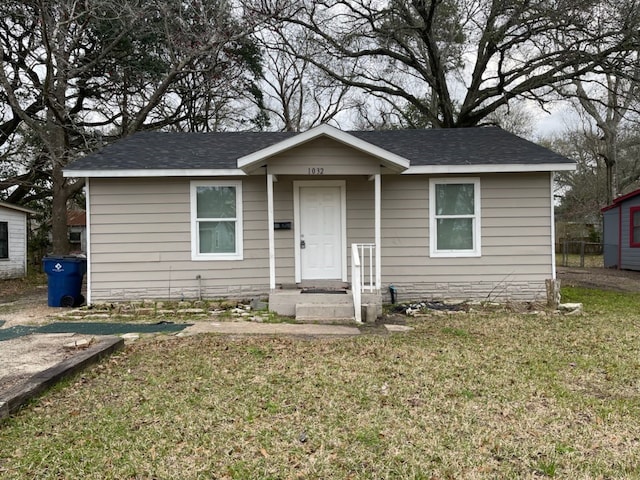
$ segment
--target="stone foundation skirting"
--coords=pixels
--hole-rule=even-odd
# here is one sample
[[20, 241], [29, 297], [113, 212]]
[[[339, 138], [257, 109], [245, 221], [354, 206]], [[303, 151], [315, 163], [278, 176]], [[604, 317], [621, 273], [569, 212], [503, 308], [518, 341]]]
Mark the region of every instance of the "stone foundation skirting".
[[269, 293], [269, 286], [230, 286], [226, 287], [204, 287], [200, 289], [198, 287], [176, 288], [170, 290], [166, 288], [147, 288], [141, 287], [137, 288], [115, 289], [92, 289], [91, 302], [119, 302], [138, 301], [144, 299], [150, 299], [174, 301], [206, 299], [242, 299], [267, 298]]
[[[499, 302], [514, 301], [518, 302], [537, 301], [546, 302], [546, 288], [544, 280], [537, 282], [511, 282], [507, 283], [483, 282], [456, 282], [446, 283], [442, 282], [405, 284], [400, 282], [393, 284], [396, 289], [396, 303], [421, 300], [440, 301], [449, 299], [456, 300], [492, 301]], [[389, 286], [385, 285], [383, 289], [383, 301], [388, 304], [391, 300]]]
[[[427, 300], [445, 300], [449, 299], [504, 302], [509, 301], [546, 301], [546, 289], [544, 280], [537, 282], [453, 282], [449, 283], [441, 282], [408, 283], [394, 282], [397, 293], [396, 302]], [[206, 299], [242, 299], [265, 298], [269, 297], [269, 288], [265, 285], [248, 286], [208, 287], [200, 289], [196, 287], [177, 288], [170, 291], [166, 288], [93, 289], [91, 298], [92, 302], [117, 302], [138, 301], [144, 299], [150, 299], [176, 301]], [[391, 297], [387, 283], [381, 292], [384, 303], [391, 303]]]

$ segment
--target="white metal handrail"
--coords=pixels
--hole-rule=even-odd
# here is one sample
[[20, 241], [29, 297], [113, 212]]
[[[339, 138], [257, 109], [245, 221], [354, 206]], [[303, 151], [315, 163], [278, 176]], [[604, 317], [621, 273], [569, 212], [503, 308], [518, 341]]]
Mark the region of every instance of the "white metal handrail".
[[361, 323], [361, 317], [362, 295], [363, 291], [374, 292], [379, 288], [376, 282], [377, 277], [376, 273], [375, 250], [375, 244], [371, 243], [363, 243], [359, 244], [355, 243], [352, 246], [352, 290], [356, 321]]
[[378, 288], [376, 281], [376, 267], [375, 244], [371, 243], [363, 243], [359, 244], [353, 244], [358, 251], [360, 263], [360, 283], [362, 291], [375, 292]]
[[351, 260], [352, 268], [352, 291], [354, 308], [355, 322], [362, 323], [361, 314], [362, 303], [361, 298], [362, 291], [361, 286], [361, 264], [357, 244], [352, 244], [352, 256]]

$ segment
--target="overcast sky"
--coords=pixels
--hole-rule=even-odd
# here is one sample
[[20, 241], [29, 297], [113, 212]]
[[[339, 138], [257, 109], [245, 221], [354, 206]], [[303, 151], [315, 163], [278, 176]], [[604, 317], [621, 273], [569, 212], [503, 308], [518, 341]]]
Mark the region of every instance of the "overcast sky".
[[565, 102], [558, 102], [547, 106], [546, 108], [550, 113], [546, 112], [539, 108], [534, 108], [533, 112], [534, 130], [534, 138], [546, 138], [560, 135], [565, 131], [576, 127], [579, 122], [579, 119], [574, 109]]

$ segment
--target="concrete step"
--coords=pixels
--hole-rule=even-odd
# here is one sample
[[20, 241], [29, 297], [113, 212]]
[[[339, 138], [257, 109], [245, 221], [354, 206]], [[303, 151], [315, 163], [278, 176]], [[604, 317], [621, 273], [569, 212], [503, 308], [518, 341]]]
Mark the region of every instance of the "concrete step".
[[350, 305], [353, 309], [353, 300], [351, 292], [343, 293], [329, 294], [303, 293], [299, 290], [278, 290], [271, 293], [269, 297], [269, 310], [273, 311], [281, 315], [288, 316], [292, 316], [296, 315], [295, 305], [300, 304], [314, 304], [318, 305], [331, 304], [341, 304]]
[[301, 321], [326, 321], [354, 320], [354, 309], [352, 301], [351, 303], [326, 303], [322, 304], [316, 303], [299, 303], [295, 305], [295, 319]]
[[353, 305], [353, 296], [351, 291], [344, 293], [329, 294], [323, 293], [301, 293], [297, 299], [296, 303], [313, 304], [349, 304]]

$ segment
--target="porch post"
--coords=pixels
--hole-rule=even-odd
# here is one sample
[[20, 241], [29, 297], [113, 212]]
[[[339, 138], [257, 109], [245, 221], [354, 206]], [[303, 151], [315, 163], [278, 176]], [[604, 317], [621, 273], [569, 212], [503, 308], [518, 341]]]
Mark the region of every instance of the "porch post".
[[375, 258], [376, 270], [375, 287], [378, 292], [381, 290], [381, 173], [376, 173], [374, 177], [375, 203], [375, 224], [374, 228], [375, 242]]
[[550, 176], [550, 201], [551, 205], [550, 210], [551, 226], [551, 258], [552, 274], [551, 278], [555, 280], [556, 278], [556, 236], [555, 227], [554, 188], [555, 173], [551, 171]]
[[273, 191], [274, 175], [267, 173], [267, 188], [268, 228], [269, 260], [269, 280], [270, 290], [275, 290], [276, 285], [275, 274], [275, 250], [274, 227], [274, 200]]

